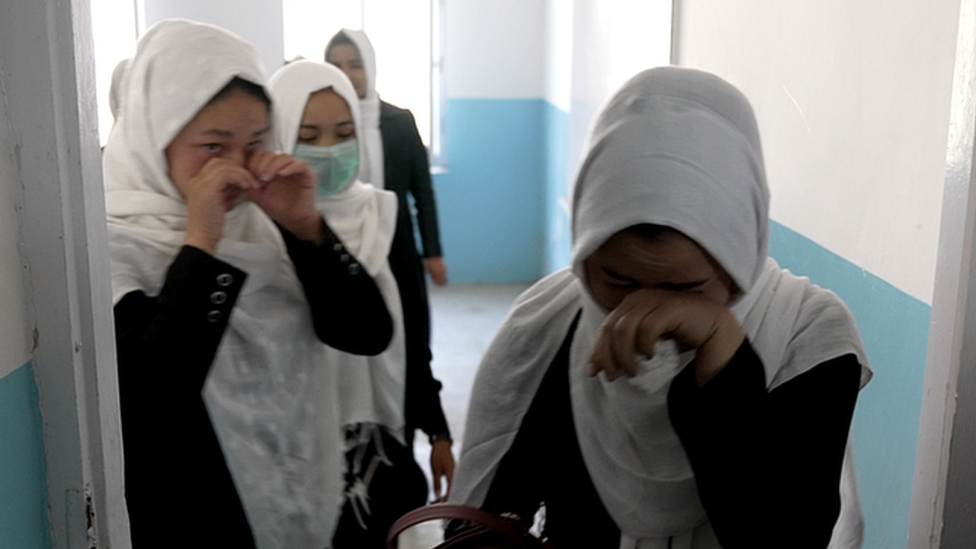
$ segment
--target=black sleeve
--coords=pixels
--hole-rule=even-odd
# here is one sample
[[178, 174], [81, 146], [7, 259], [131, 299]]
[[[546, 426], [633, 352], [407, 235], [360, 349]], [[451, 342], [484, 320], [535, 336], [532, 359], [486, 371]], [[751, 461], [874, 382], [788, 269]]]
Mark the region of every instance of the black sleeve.
[[[133, 380], [132, 373], [149, 381], [152, 394], [165, 394], [167, 398], [182, 398], [200, 394], [202, 390], [219, 343], [246, 276], [244, 272], [194, 247], [184, 246], [168, 269], [164, 285], [158, 297], [150, 297], [141, 292], [133, 292], [123, 297], [114, 307], [118, 359], [121, 378]], [[153, 375], [143, 375], [154, 369], [152, 365], [162, 365]], [[177, 367], [180, 375], [162, 375], [175, 373]]]
[[327, 236], [325, 244], [318, 246], [306, 241], [302, 241], [281, 228], [286, 246], [311, 307], [315, 331], [321, 341], [337, 349], [354, 354], [365, 355], [375, 355], [385, 351], [393, 335], [393, 323], [382, 296], [375, 283], [327, 225], [323, 222]]
[[408, 359], [407, 363], [406, 398], [406, 414], [408, 418], [408, 428], [420, 428], [428, 437], [445, 437], [450, 438], [450, 431], [440, 398], [441, 382], [434, 378], [430, 366], [429, 360], [424, 362], [412, 362]]
[[686, 450], [696, 477], [699, 494], [718, 538], [724, 548], [773, 548], [822, 549], [827, 546], [840, 509], [839, 487], [841, 467], [859, 385], [860, 365], [852, 354], [829, 360], [767, 393], [762, 362], [746, 340], [726, 367], [700, 389], [695, 388], [693, 363], [674, 379], [669, 394], [669, 411], [672, 422]]
[[417, 129], [415, 119], [410, 111], [406, 111], [404, 127], [404, 135], [409, 137], [402, 142], [409, 161], [410, 170], [409, 179], [409, 190], [414, 199], [417, 215], [417, 221], [422, 243], [424, 257], [438, 257], [443, 256], [439, 236], [439, 229], [436, 202], [429, 165], [428, 154]]
[[194, 247], [183, 247], [169, 268], [159, 296], [148, 296], [139, 290], [125, 295], [114, 307], [121, 418], [125, 467], [125, 495], [134, 547], [151, 547], [159, 543], [159, 533], [172, 528], [174, 508], [179, 510], [181, 528], [194, 532], [195, 539], [205, 546], [254, 547], [251, 531], [212, 426], [201, 392], [246, 274]]

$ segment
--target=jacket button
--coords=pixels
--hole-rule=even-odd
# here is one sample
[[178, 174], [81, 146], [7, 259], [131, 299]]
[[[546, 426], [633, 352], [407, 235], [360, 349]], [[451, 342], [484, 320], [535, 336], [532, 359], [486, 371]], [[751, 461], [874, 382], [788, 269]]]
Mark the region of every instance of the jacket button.
[[357, 275], [360, 273], [361, 269], [360, 265], [357, 263], [353, 263], [348, 266], [348, 271], [350, 275]]
[[208, 313], [207, 318], [208, 322], [215, 323], [219, 321], [222, 317], [221, 311], [217, 310], [213, 310]]
[[228, 273], [224, 273], [217, 276], [216, 281], [219, 286], [225, 287], [229, 286], [233, 283], [234, 279], [232, 275]]
[[227, 294], [222, 291], [217, 291], [210, 294], [210, 299], [213, 304], [220, 305], [227, 301]]

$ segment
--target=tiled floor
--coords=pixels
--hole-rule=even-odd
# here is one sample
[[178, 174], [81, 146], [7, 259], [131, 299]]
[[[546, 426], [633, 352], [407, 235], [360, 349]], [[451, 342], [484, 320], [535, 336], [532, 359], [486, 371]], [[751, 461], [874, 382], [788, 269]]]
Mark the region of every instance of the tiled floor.
[[[431, 286], [430, 291], [432, 322], [433, 373], [443, 384], [441, 399], [454, 439], [455, 458], [460, 449], [468, 399], [475, 372], [482, 355], [508, 311], [512, 302], [528, 285], [450, 285], [443, 287]], [[405, 533], [400, 539], [399, 549], [430, 549], [440, 540], [440, 528], [438, 523], [427, 523]], [[414, 449], [417, 460], [429, 475], [429, 445], [424, 437], [418, 437]]]

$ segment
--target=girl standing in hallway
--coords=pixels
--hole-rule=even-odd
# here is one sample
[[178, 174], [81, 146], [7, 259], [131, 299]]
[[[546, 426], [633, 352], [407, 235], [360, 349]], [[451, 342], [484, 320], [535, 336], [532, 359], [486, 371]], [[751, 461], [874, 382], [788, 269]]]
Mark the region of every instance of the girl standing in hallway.
[[329, 546], [341, 495], [341, 445], [336, 415], [334, 370], [325, 366], [322, 341], [353, 353], [376, 354], [387, 348], [393, 325], [377, 287], [314, 208], [315, 176], [306, 163], [263, 149], [271, 127], [264, 72], [251, 45], [217, 27], [179, 20], [159, 22], [143, 36], [125, 74], [120, 114], [103, 153], [109, 234], [125, 465], [125, 493], [133, 542], [136, 547], [171, 546], [174, 540], [200, 547], [320, 548]]

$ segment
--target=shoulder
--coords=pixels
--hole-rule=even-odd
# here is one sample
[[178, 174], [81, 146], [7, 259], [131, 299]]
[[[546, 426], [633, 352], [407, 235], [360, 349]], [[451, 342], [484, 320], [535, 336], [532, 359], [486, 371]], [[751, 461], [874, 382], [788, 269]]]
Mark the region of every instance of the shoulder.
[[400, 120], [408, 119], [412, 120], [414, 118], [412, 113], [409, 109], [402, 108], [382, 100], [380, 102], [380, 113], [382, 118], [386, 118]]
[[783, 277], [793, 279], [788, 283], [799, 288], [800, 298], [795, 312], [783, 318], [793, 318], [783, 363], [788, 364], [777, 377], [782, 378], [798, 374], [821, 363], [849, 354], [854, 355], [862, 368], [861, 386], [865, 385], [872, 375], [867, 356], [854, 316], [843, 300], [832, 291], [818, 286], [805, 277], [798, 277], [786, 271]]

